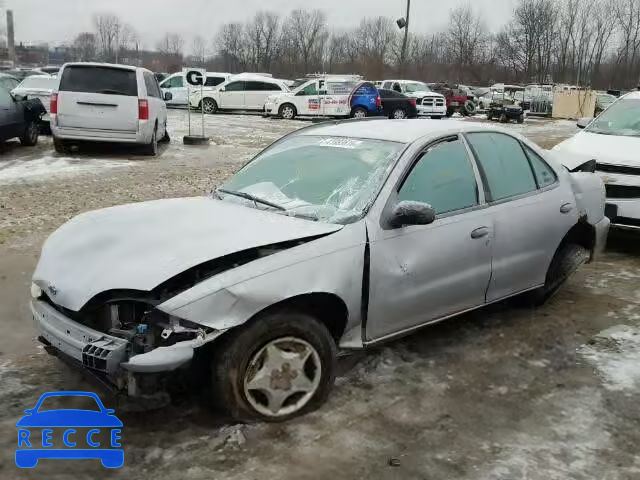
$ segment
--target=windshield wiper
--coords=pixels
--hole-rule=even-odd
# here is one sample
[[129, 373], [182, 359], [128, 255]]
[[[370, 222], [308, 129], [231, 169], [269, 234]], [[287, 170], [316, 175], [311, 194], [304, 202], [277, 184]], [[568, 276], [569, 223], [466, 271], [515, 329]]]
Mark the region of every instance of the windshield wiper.
[[237, 191], [233, 191], [220, 188], [215, 191], [230, 195], [235, 196], [258, 203], [266, 205], [281, 211], [286, 211], [287, 209], [282, 206], [266, 200], [260, 198], [245, 192]]

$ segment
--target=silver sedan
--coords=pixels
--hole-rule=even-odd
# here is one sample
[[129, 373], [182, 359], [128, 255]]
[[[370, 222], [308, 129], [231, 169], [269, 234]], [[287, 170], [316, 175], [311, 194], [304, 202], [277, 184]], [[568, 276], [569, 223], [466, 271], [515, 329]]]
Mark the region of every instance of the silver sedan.
[[604, 246], [610, 223], [604, 215], [603, 182], [585, 166], [571, 172], [522, 136], [472, 123], [407, 120], [362, 121], [328, 122], [298, 130], [265, 149], [209, 197], [169, 199], [120, 206], [82, 214], [59, 228], [46, 242], [33, 278], [31, 307], [39, 337], [51, 353], [76, 359], [76, 363], [132, 396], [149, 395], [192, 366], [206, 364], [208, 373], [199, 383], [212, 383], [210, 403], [224, 407], [237, 419], [285, 420], [317, 408], [327, 397], [334, 381], [338, 349], [362, 349], [445, 319], [519, 294], [536, 304], [545, 301], [582, 262], [591, 260]]

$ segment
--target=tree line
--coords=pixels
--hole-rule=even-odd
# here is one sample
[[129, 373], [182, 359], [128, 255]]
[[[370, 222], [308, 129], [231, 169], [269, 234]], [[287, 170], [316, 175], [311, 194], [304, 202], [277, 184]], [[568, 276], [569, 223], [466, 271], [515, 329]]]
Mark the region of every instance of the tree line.
[[[351, 30], [337, 30], [330, 27], [325, 11], [296, 9], [285, 16], [262, 10], [245, 22], [226, 23], [209, 41], [198, 34], [188, 46], [183, 36], [167, 32], [155, 46], [155, 56], [145, 56], [145, 65], [156, 70], [173, 71], [184, 65], [205, 67], [211, 70], [234, 72], [268, 72], [284, 78], [293, 78], [313, 72], [358, 73], [372, 80], [401, 76], [407, 78], [470, 84], [489, 84], [495, 82], [526, 83], [566, 83], [599, 88], [632, 88], [640, 83], [640, 0], [518, 0], [511, 17], [499, 31], [490, 33], [482, 13], [469, 4], [451, 9], [445, 30], [435, 32], [410, 32], [404, 63], [402, 60], [402, 32], [390, 17], [365, 17]], [[142, 58], [139, 39], [134, 29], [113, 14], [99, 14], [94, 17], [95, 32], [83, 32], [74, 40], [72, 50], [76, 59], [114, 61], [118, 58]]]

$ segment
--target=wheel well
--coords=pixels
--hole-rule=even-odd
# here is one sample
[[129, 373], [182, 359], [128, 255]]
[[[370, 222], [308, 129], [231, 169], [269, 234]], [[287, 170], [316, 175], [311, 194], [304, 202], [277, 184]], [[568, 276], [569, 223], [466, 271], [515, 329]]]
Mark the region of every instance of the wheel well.
[[288, 105], [289, 106], [291, 106], [294, 110], [294, 112], [297, 112], [297, 109], [295, 105], [289, 102], [284, 102], [286, 103], [281, 104], [278, 110], [279, 111], [284, 107]]
[[325, 325], [337, 343], [345, 331], [348, 319], [348, 310], [345, 303], [337, 295], [328, 293], [310, 293], [289, 298], [268, 307], [257, 314], [253, 318], [278, 311], [285, 310], [291, 310], [312, 315], [312, 316]]
[[596, 236], [595, 228], [582, 218], [580, 221], [573, 226], [565, 236], [560, 244], [559, 248], [568, 243], [573, 243], [582, 246], [590, 251], [594, 249]]

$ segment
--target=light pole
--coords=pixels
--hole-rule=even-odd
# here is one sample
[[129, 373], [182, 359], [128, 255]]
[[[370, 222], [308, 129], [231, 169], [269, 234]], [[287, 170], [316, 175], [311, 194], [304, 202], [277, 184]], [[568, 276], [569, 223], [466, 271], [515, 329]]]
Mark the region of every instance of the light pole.
[[408, 41], [409, 27], [410, 12], [410, 8], [411, 0], [407, 0], [406, 17], [398, 19], [396, 23], [400, 29], [404, 29], [404, 36], [402, 44], [401, 52], [400, 65], [401, 72], [404, 72], [406, 60], [406, 53]]

